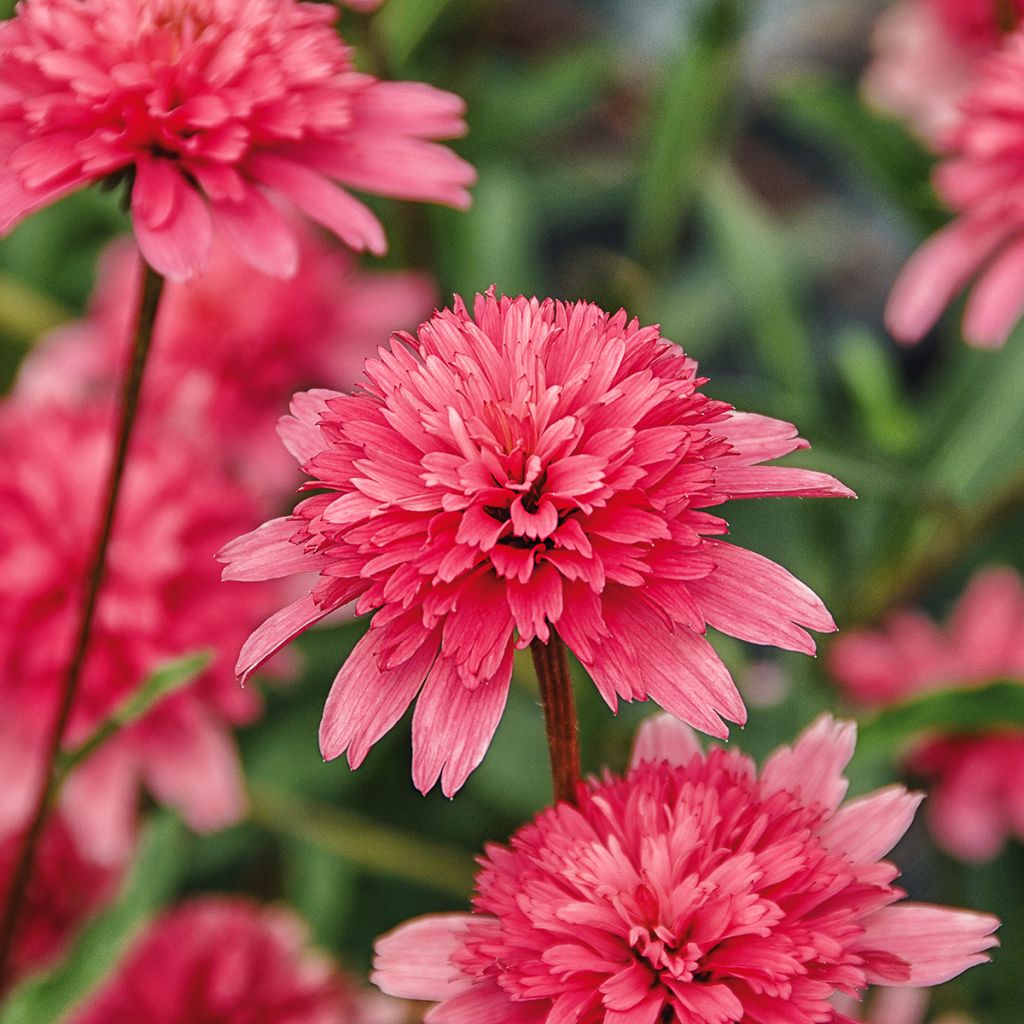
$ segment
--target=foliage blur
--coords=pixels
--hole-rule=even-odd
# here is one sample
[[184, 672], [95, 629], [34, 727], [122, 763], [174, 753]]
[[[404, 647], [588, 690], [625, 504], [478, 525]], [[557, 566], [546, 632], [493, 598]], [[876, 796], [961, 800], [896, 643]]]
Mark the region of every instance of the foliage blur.
[[[657, 323], [700, 362], [714, 397], [796, 422], [815, 448], [805, 464], [833, 473], [860, 493], [859, 502], [751, 502], [726, 510], [738, 541], [784, 564], [823, 596], [842, 629], [877, 621], [886, 611], [914, 601], [941, 615], [977, 567], [998, 561], [1024, 570], [1023, 337], [995, 353], [968, 349], [959, 340], [954, 316], [913, 351], [895, 347], [880, 323], [885, 295], [906, 256], [944, 217], [928, 185], [930, 158], [901, 126], [872, 114], [858, 97], [857, 82], [878, 3], [826, 0], [389, 0], [372, 19], [344, 14], [342, 26], [365, 67], [384, 77], [425, 80], [466, 97], [471, 133], [455, 146], [478, 167], [480, 179], [470, 213], [374, 200], [393, 244], [386, 265], [429, 269], [446, 295], [486, 289], [589, 299]], [[252, 795], [249, 821], [203, 840], [176, 832], [164, 864], [136, 884], [143, 909], [173, 894], [231, 890], [291, 902], [308, 919], [319, 942], [364, 971], [374, 936], [419, 912], [462, 908], [471, 887], [473, 855], [489, 840], [501, 840], [550, 798], [542, 724], [529, 660], [518, 661], [510, 705], [484, 763], [455, 801], [416, 794], [409, 780], [409, 719], [378, 743], [358, 773], [319, 758], [316, 727], [330, 682], [365, 623], [316, 630], [299, 643], [305, 666], [299, 682], [270, 692], [263, 720], [240, 735]], [[99, 248], [127, 225], [113, 198], [94, 189], [31, 218], [0, 246], [0, 379], [7, 383], [38, 334], [85, 309]], [[989, 1024], [1018, 1024], [1024, 1000], [1024, 849], [1012, 847], [995, 863], [969, 870], [944, 857], [917, 825], [897, 853], [911, 896], [1000, 913], [1005, 920], [995, 961], [938, 991], [935, 1009], [963, 1009]], [[841, 707], [820, 660], [768, 651], [713, 637], [753, 708], [740, 742], [760, 757], [824, 709]], [[651, 708], [633, 705], [613, 718], [588, 684], [578, 688], [586, 769], [623, 767], [635, 725]], [[854, 792], [894, 780], [893, 747], [874, 744], [854, 764]], [[80, 957], [105, 956], [96, 938]]]

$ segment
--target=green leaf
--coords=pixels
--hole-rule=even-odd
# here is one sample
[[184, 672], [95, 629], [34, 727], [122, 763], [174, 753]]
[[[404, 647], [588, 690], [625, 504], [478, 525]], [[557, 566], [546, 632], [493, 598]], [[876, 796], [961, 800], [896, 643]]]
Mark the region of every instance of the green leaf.
[[187, 860], [187, 835], [178, 820], [169, 815], [159, 815], [146, 828], [133, 869], [117, 900], [83, 929], [70, 952], [54, 970], [28, 979], [14, 988], [0, 1009], [0, 1024], [56, 1024], [110, 972], [132, 940], [153, 914], [170, 899], [183, 876]]
[[210, 664], [211, 654], [204, 651], [190, 654], [166, 663], [154, 671], [82, 744], [63, 755], [58, 766], [58, 776], [63, 779], [75, 767], [94, 753], [120, 730], [141, 718], [159, 701], [193, 681]]
[[1024, 729], [1024, 685], [1020, 682], [1001, 680], [980, 688], [968, 688], [933, 692], [885, 709], [860, 725], [857, 752], [858, 759], [867, 760], [893, 757], [909, 742], [923, 733], [944, 733], [961, 734], [996, 730], [1003, 728]]
[[434, 24], [451, 4], [452, 0], [390, 0], [377, 16], [375, 28], [380, 31], [384, 46], [391, 62], [399, 69], [407, 61]]
[[692, 33], [688, 33], [680, 51], [673, 55], [667, 64], [671, 70], [647, 136], [651, 140], [642, 164], [630, 229], [629, 251], [638, 262], [661, 265], [670, 258], [681, 232], [686, 213], [696, 196], [706, 167], [721, 148], [739, 88], [740, 74], [738, 47], [743, 23], [736, 4], [731, 0], [710, 0]]

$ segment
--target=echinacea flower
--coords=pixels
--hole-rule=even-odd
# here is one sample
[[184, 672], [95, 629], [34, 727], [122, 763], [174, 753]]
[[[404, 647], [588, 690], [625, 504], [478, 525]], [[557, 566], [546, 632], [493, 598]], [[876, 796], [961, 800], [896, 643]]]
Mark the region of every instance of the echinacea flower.
[[[144, 418], [174, 432], [189, 434], [276, 511], [300, 482], [297, 468], [273, 430], [294, 391], [318, 383], [345, 388], [358, 378], [365, 358], [375, 353], [396, 326], [412, 327], [433, 309], [436, 291], [427, 276], [412, 272], [363, 272], [352, 256], [295, 216], [291, 219], [300, 257], [300, 273], [288, 281], [269, 277], [249, 266], [219, 237], [215, 238], [208, 271], [187, 283], [169, 283], [163, 295], [153, 349], [146, 370]], [[59, 329], [34, 348], [18, 372], [17, 393], [33, 398], [106, 399], [116, 396], [130, 346], [134, 292], [138, 290], [137, 251], [123, 240], [113, 244], [103, 256], [88, 318]]]
[[130, 180], [133, 230], [147, 262], [170, 279], [187, 279], [207, 265], [214, 223], [244, 259], [268, 273], [288, 277], [296, 271], [298, 254], [293, 232], [271, 195], [283, 197], [356, 250], [385, 251], [384, 231], [371, 211], [345, 189], [466, 207], [472, 167], [435, 141], [462, 134], [464, 104], [458, 97], [423, 84], [383, 82], [355, 70], [351, 52], [333, 29], [337, 11], [333, 4], [273, 0], [21, 0], [12, 19], [0, 25], [0, 234], [10, 229], [30, 213], [87, 184], [126, 174]]
[[[72, 834], [59, 814], [52, 816], [45, 826], [27, 892], [25, 905], [16, 930], [6, 977], [0, 980], [0, 991], [26, 974], [50, 966], [65, 950], [77, 929], [113, 895], [120, 873], [119, 866], [95, 863], [76, 844]], [[20, 830], [4, 835], [0, 842], [0, 910], [5, 906], [16, 860], [24, 841], [24, 833]]]
[[[956, 123], [959, 102], [974, 83], [981, 61], [998, 46], [1001, 38], [997, 3], [992, 0], [900, 0], [882, 12], [872, 37], [873, 56], [861, 84], [867, 100], [881, 111], [907, 120], [916, 133], [932, 146], [939, 146], [947, 130]], [[1013, 0], [1019, 11], [1024, 12], [1024, 0]]]
[[[865, 708], [878, 709], [923, 693], [958, 687], [970, 687], [1000, 680], [1024, 681], [1024, 584], [1017, 573], [1007, 568], [991, 568], [977, 575], [962, 595], [944, 631], [922, 612], [907, 610], [891, 614], [882, 629], [855, 631], [837, 640], [830, 652], [829, 667], [848, 695]], [[996, 856], [1010, 835], [1024, 840], [1024, 730], [999, 728], [980, 733], [933, 736], [915, 744], [907, 754], [908, 769], [929, 782], [931, 793], [927, 806], [929, 826], [942, 847], [965, 861], [984, 862]]]
[[844, 1020], [828, 1002], [837, 991], [857, 996], [871, 985], [934, 986], [985, 960], [998, 921], [987, 915], [903, 901], [904, 893], [893, 885], [899, 870], [883, 858], [908, 828], [920, 799], [896, 785], [846, 803], [843, 769], [854, 751], [855, 726], [823, 716], [792, 745], [775, 751], [759, 772], [752, 760], [735, 750], [702, 752], [692, 732], [680, 723], [661, 715], [641, 728], [630, 772], [579, 783], [575, 806], [562, 801], [516, 832], [508, 846], [491, 845], [481, 859], [472, 914], [431, 915], [407, 923], [377, 942], [374, 981], [388, 994], [439, 1003], [425, 1017], [426, 1024], [662, 1024], [836, 1024]]
[[708, 624], [748, 641], [812, 653], [815, 644], [802, 627], [831, 631], [834, 623], [819, 598], [778, 565], [719, 539], [729, 528], [706, 510], [734, 497], [851, 495], [843, 485], [821, 473], [759, 464], [806, 446], [790, 424], [734, 410], [701, 394], [696, 364], [652, 328], [588, 304], [478, 295], [472, 316], [460, 300], [366, 364], [365, 379], [351, 395], [318, 390], [297, 395], [280, 434], [320, 493], [224, 549], [225, 579], [254, 580], [312, 571], [320, 575], [311, 593], [270, 618], [245, 644], [236, 667], [243, 678], [310, 625], [352, 600], [358, 613], [376, 612], [366, 633], [338, 674], [327, 702], [321, 729], [321, 752], [330, 759], [346, 751], [354, 768], [418, 695], [413, 724], [413, 779], [424, 793], [441, 777], [445, 794], [455, 793], [483, 756], [505, 704], [514, 650], [557, 634], [580, 659], [608, 704], [648, 697], [705, 732], [727, 734], [720, 715], [741, 723], [745, 711], [730, 676], [703, 635]]
[[920, 340], [960, 291], [971, 286], [963, 323], [964, 340], [979, 347], [1001, 347], [1024, 312], [1024, 30], [1019, 30], [982, 64], [976, 83], [962, 102], [957, 123], [945, 134], [941, 148], [946, 156], [933, 177], [939, 196], [956, 215], [954, 220], [922, 245], [905, 266], [893, 288], [886, 311], [886, 325], [898, 340], [909, 343]]
[[[245, 805], [231, 726], [252, 720], [260, 708], [256, 694], [239, 689], [231, 669], [233, 654], [248, 631], [281, 599], [274, 590], [220, 584], [214, 555], [220, 545], [260, 515], [250, 496], [193, 447], [167, 432], [141, 430], [133, 443], [84, 670], [64, 739], [67, 749], [82, 743], [156, 669], [171, 659], [206, 650], [213, 660], [193, 684], [164, 698], [136, 723], [122, 729], [70, 776], [63, 790], [63, 810], [69, 827], [90, 857], [113, 864], [131, 851], [140, 782], [158, 799], [179, 809], [192, 827], [209, 830], [235, 821]], [[0, 832], [22, 827], [39, 789], [42, 758], [30, 756], [48, 743], [69, 660], [99, 514], [99, 499], [111, 457], [112, 417], [100, 410], [10, 400], [0, 408], [0, 773], [6, 790], [0, 804]]]
[[263, 908], [242, 899], [206, 897], [174, 908], [155, 921], [136, 943], [108, 981], [71, 1018], [71, 1024], [198, 1024], [207, 1021], [219, 1024], [399, 1024], [402, 1004], [360, 991], [328, 958], [308, 948], [307, 929], [295, 915], [282, 908]]

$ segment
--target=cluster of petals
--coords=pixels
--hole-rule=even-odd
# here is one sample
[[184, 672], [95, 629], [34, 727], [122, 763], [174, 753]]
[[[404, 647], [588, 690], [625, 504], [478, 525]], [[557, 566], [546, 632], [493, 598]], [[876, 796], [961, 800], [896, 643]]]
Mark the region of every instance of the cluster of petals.
[[[248, 631], [280, 599], [273, 589], [220, 584], [215, 550], [260, 514], [249, 495], [191, 447], [162, 432], [141, 432], [133, 442], [85, 667], [64, 741], [69, 748], [80, 744], [156, 669], [170, 659], [203, 650], [213, 656], [211, 664], [192, 685], [166, 697], [137, 722], [119, 732], [72, 774], [63, 790], [66, 821], [89, 856], [112, 863], [130, 853], [140, 781], [160, 800], [179, 808], [192, 827], [207, 829], [230, 823], [241, 813], [244, 795], [230, 726], [251, 720], [260, 709], [256, 695], [239, 688], [231, 668], [233, 654]], [[112, 417], [100, 410], [10, 401], [0, 409], [0, 769], [5, 782], [0, 808], [0, 829], [19, 828], [37, 795], [43, 758], [71, 654], [113, 441]]]
[[347, 752], [354, 768], [418, 695], [413, 722], [413, 779], [424, 792], [441, 777], [445, 794], [456, 792], [483, 756], [505, 705], [515, 647], [551, 642], [554, 630], [579, 658], [608, 704], [650, 697], [676, 716], [713, 735], [726, 735], [723, 717], [741, 723], [746, 713], [730, 676], [703, 634], [708, 624], [742, 639], [811, 653], [815, 644], [803, 627], [826, 631], [835, 627], [821, 600], [780, 566], [722, 539], [728, 524], [705, 510], [732, 499], [772, 496], [832, 496], [852, 493], [825, 473], [759, 464], [805, 446], [792, 425], [742, 412], [703, 396], [695, 362], [653, 328], [587, 304], [495, 296], [478, 296], [472, 315], [460, 300], [368, 362], [361, 386], [348, 395], [322, 390], [298, 394], [280, 433], [319, 493], [224, 549], [225, 579], [254, 580], [312, 571], [319, 574], [311, 592], [273, 616], [246, 642], [237, 667], [244, 678], [309, 625], [352, 601], [357, 613], [375, 612], [368, 631], [340, 670], [327, 701], [320, 736], [325, 758]]
[[987, 915], [910, 902], [893, 884], [899, 869], [883, 858], [909, 827], [920, 798], [896, 785], [843, 804], [847, 784], [842, 772], [853, 752], [856, 727], [822, 716], [792, 746], [778, 749], [759, 770], [739, 751], [702, 753], [692, 731], [663, 715], [643, 726], [629, 773], [579, 783], [575, 804], [559, 803], [519, 830], [507, 846], [490, 846], [480, 863], [473, 914], [429, 915], [401, 926], [377, 942], [374, 980], [386, 993], [439, 1003], [425, 1017], [427, 1024], [820, 1024], [853, 1024], [829, 1002], [837, 992], [857, 996], [873, 985], [918, 987], [939, 984], [987, 958], [998, 922]]
[[[1024, 682], [1024, 581], [1009, 568], [992, 568], [979, 573], [969, 585], [943, 629], [921, 612], [909, 610], [893, 613], [882, 629], [854, 631], [838, 639], [830, 652], [830, 669], [847, 694], [863, 707], [881, 708], [922, 693], [957, 687], [968, 687], [1005, 679]], [[931, 831], [947, 850], [966, 861], [986, 861], [997, 855], [1009, 835], [1024, 839], [1024, 730], [995, 730], [991, 733], [934, 737], [917, 744], [909, 753], [908, 767], [930, 782], [931, 794], [927, 807]]]
[[133, 229], [146, 261], [170, 279], [185, 279], [206, 266], [215, 224], [245, 260], [272, 275], [289, 276], [297, 270], [298, 252], [294, 233], [274, 198], [282, 197], [356, 249], [380, 253], [387, 248], [383, 228], [369, 208], [346, 189], [353, 188], [389, 196], [467, 206], [474, 170], [439, 141], [464, 132], [463, 103], [458, 97], [420, 83], [385, 83], [355, 70], [350, 50], [335, 31], [335, 5], [291, 0], [23, 0], [12, 19], [0, 26], [0, 234], [54, 199], [88, 184], [124, 174], [130, 180]]
[[956, 218], [923, 244], [901, 272], [888, 302], [885, 321], [895, 338], [905, 342], [919, 341], [958, 294], [971, 285], [963, 322], [964, 339], [975, 346], [996, 347], [1003, 345], [1024, 312], [1024, 70], [1024, 28], [1009, 36], [1002, 47], [982, 62], [976, 81], [961, 103], [956, 123], [944, 134], [941, 147], [945, 157], [935, 172], [934, 183], [940, 196]]
[[[0, 980], [0, 990], [29, 973], [48, 967], [65, 950], [76, 930], [113, 895], [120, 873], [116, 867], [94, 861], [82, 851], [59, 814], [50, 818], [44, 829], [11, 951], [6, 977]], [[0, 909], [5, 905], [16, 861], [25, 840], [24, 830], [14, 830], [0, 839]]]
[[[288, 280], [270, 277], [244, 263], [225, 241], [216, 237], [208, 271], [187, 283], [170, 282], [164, 292], [145, 382], [144, 416], [158, 418], [165, 428], [196, 438], [254, 493], [266, 497], [275, 510], [300, 482], [294, 461], [278, 442], [274, 428], [295, 390], [318, 382], [345, 388], [359, 376], [365, 358], [373, 354], [397, 326], [412, 327], [432, 310], [436, 291], [427, 276], [412, 272], [363, 272], [352, 256], [298, 218], [292, 218], [300, 255], [300, 274]], [[127, 360], [135, 293], [139, 288], [138, 256], [132, 244], [116, 242], [102, 257], [88, 317], [56, 331], [34, 348], [19, 370], [18, 392], [30, 398], [107, 399], [114, 395]]]
[[[872, 37], [873, 56], [861, 82], [868, 100], [881, 111], [905, 119], [926, 142], [936, 147], [957, 120], [959, 102], [974, 83], [981, 60], [998, 47], [1001, 37], [997, 4], [990, 0], [900, 0], [881, 14]], [[1024, 0], [1011, 0], [1019, 12], [1024, 14]]]
[[170, 910], [152, 924], [105, 983], [71, 1019], [71, 1024], [190, 1024], [209, 1021], [219, 1024], [397, 1024], [402, 1018], [400, 1003], [360, 992], [326, 957], [308, 948], [308, 936], [302, 922], [286, 909], [261, 907], [241, 899], [205, 897]]

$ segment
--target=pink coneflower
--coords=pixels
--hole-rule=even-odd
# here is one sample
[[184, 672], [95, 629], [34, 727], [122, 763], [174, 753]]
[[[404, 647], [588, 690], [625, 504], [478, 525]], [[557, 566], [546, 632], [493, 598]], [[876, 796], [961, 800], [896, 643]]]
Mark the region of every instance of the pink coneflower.
[[424, 792], [441, 776], [444, 793], [454, 794], [483, 756], [504, 707], [514, 650], [558, 634], [584, 664], [607, 703], [648, 698], [707, 732], [726, 735], [720, 715], [741, 723], [745, 712], [730, 676], [703, 635], [707, 624], [746, 640], [812, 653], [815, 643], [802, 627], [831, 631], [835, 624], [818, 598], [782, 568], [762, 557], [721, 541], [728, 524], [705, 511], [731, 498], [850, 495], [846, 488], [821, 472], [758, 465], [806, 445], [790, 424], [735, 410], [700, 394], [696, 363], [651, 328], [588, 304], [499, 297], [478, 295], [472, 316], [460, 300], [368, 362], [362, 387], [350, 395], [318, 390], [298, 395], [280, 433], [320, 493], [224, 549], [225, 579], [254, 580], [314, 570], [320, 575], [311, 593], [270, 618], [245, 644], [237, 668], [243, 678], [308, 626], [352, 600], [358, 613], [376, 612], [369, 629], [337, 676], [321, 726], [321, 750], [330, 759], [346, 750], [354, 768], [419, 693], [413, 724], [413, 778]]
[[327, 958], [307, 948], [308, 938], [303, 922], [284, 909], [263, 908], [238, 898], [207, 898], [174, 908], [152, 924], [104, 986], [71, 1018], [72, 1024], [193, 1024], [210, 1021], [219, 1024], [396, 1024], [401, 1019], [400, 1004], [361, 993]]
[[[0, 979], [0, 990], [27, 973], [47, 967], [63, 953], [77, 928], [112, 896], [119, 876], [118, 868], [92, 862], [77, 846], [70, 831], [58, 815], [48, 822], [44, 832], [27, 895], [26, 903], [13, 944], [6, 978]], [[0, 909], [4, 906], [15, 860], [24, 838], [19, 831], [0, 838]]]
[[944, 137], [942, 148], [948, 156], [935, 173], [935, 185], [943, 201], [957, 214], [956, 219], [926, 242], [909, 261], [894, 286], [886, 313], [887, 325], [897, 340], [917, 342], [933, 325], [953, 298], [974, 280], [964, 319], [964, 338], [971, 344], [986, 347], [1002, 346], [1024, 310], [1024, 109], [1024, 31], [1019, 31], [982, 65], [977, 82], [962, 103], [958, 122]]
[[[409, 272], [362, 272], [351, 254], [334, 246], [298, 218], [291, 219], [299, 248], [301, 273], [289, 280], [274, 279], [245, 264], [227, 244], [216, 238], [208, 272], [185, 284], [171, 283], [164, 292], [153, 351], [147, 369], [144, 418], [158, 419], [165, 427], [197, 438], [256, 494], [266, 497], [275, 511], [300, 481], [294, 461], [275, 438], [274, 427], [296, 389], [322, 382], [339, 388], [349, 386], [360, 374], [364, 360], [385, 343], [395, 326], [412, 327], [432, 310], [436, 291], [426, 275]], [[135, 301], [125, 282], [138, 282], [137, 255], [132, 245], [119, 241], [105, 253], [88, 318], [59, 330], [34, 349], [23, 365], [18, 378], [18, 392], [34, 398], [114, 396], [127, 358]]]
[[[881, 708], [920, 693], [1009, 679], [1024, 682], [1024, 583], [1011, 569], [989, 569], [977, 575], [961, 598], [944, 632], [923, 613], [907, 610], [891, 614], [883, 629], [856, 631], [838, 640], [830, 653], [830, 669], [853, 700], [868, 708]], [[996, 856], [1009, 835], [1024, 839], [1024, 730], [998, 730], [982, 735], [953, 735], [925, 740], [911, 750], [907, 763], [911, 770], [929, 780], [933, 791], [927, 806], [930, 827], [940, 843], [954, 855], [968, 861], [986, 861]]]
[[[158, 799], [179, 808], [194, 828], [215, 828], [233, 821], [242, 810], [244, 796], [230, 726], [251, 720], [259, 709], [256, 694], [240, 690], [231, 670], [231, 657], [250, 628], [280, 599], [273, 590], [219, 584], [214, 552], [259, 514], [249, 496], [191, 447], [160, 431], [140, 434], [134, 444], [85, 668], [64, 743], [70, 748], [82, 742], [151, 672], [167, 660], [203, 649], [213, 654], [213, 663], [192, 686], [164, 699], [136, 724], [121, 731], [71, 776], [64, 790], [64, 812], [88, 855], [114, 862], [130, 849], [139, 782], [144, 782]], [[7, 791], [0, 803], [0, 829], [18, 828], [40, 785], [27, 751], [40, 750], [50, 732], [75, 629], [110, 448], [111, 423], [101, 412], [10, 401], [0, 409], [0, 771]]]
[[0, 26], [0, 232], [8, 230], [33, 211], [82, 186], [125, 173], [130, 179], [133, 229], [146, 261], [170, 279], [185, 279], [206, 266], [215, 223], [245, 260], [268, 273], [286, 277], [296, 272], [297, 250], [292, 230], [267, 193], [280, 195], [355, 249], [381, 253], [386, 245], [381, 223], [346, 187], [397, 197], [466, 206], [474, 171], [450, 150], [431, 141], [463, 133], [463, 103], [458, 97], [419, 83], [384, 83], [354, 69], [351, 52], [332, 27], [338, 11], [332, 4], [280, 0], [22, 0], [13, 19]]
[[506, 1024], [659, 1024], [664, 1021], [710, 1024], [822, 1024], [843, 1020], [828, 1002], [835, 992], [859, 994], [870, 985], [933, 986], [986, 959], [998, 921], [987, 915], [901, 901], [905, 893], [892, 885], [899, 870], [883, 858], [909, 826], [920, 798], [895, 785], [841, 805], [848, 785], [841, 773], [853, 752], [856, 727], [823, 716], [790, 747], [779, 749], [760, 770], [739, 751], [702, 753], [692, 733], [680, 723], [662, 716], [643, 727], [629, 774], [579, 783], [576, 806], [561, 801], [515, 833], [509, 846], [490, 846], [481, 861], [473, 914], [432, 915], [409, 922], [377, 942], [374, 980], [386, 993], [440, 1003], [424, 1018], [430, 1024], [494, 1021]]

